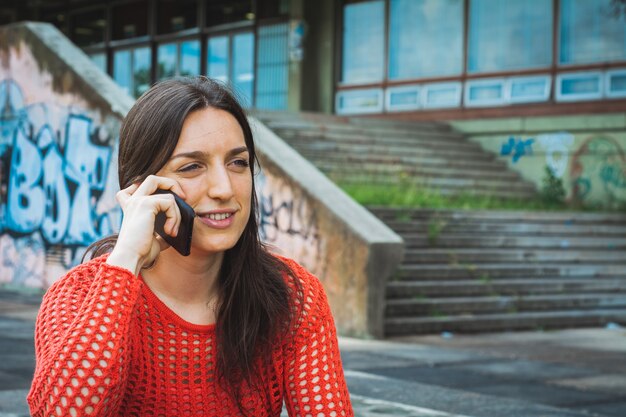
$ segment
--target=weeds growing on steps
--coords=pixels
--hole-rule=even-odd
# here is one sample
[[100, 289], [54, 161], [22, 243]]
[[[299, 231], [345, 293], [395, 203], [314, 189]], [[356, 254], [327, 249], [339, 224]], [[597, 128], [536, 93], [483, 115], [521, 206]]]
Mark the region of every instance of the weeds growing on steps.
[[[370, 206], [381, 206], [411, 208], [451, 209], [472, 210], [518, 210], [541, 211], [617, 211], [622, 212], [626, 211], [626, 207], [618, 207], [611, 209], [578, 205], [573, 206], [555, 199], [542, 199], [540, 194], [534, 199], [529, 198], [519, 199], [507, 199], [488, 196], [474, 195], [467, 193], [452, 196], [444, 195], [434, 190], [411, 184], [402, 183], [389, 185], [385, 184], [359, 183], [341, 183], [337, 184], [349, 195], [361, 205]], [[407, 213], [402, 217], [408, 217]]]

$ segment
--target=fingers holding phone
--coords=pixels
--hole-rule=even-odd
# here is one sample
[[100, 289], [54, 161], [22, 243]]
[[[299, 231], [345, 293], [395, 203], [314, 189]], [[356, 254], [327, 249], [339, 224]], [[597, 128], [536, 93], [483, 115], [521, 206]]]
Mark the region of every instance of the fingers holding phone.
[[[155, 221], [160, 212], [161, 214], [164, 236], [178, 236], [181, 220], [181, 213], [173, 193], [184, 196], [184, 192], [176, 181], [169, 178], [155, 176], [151, 175], [140, 184], [134, 184], [120, 191], [116, 196], [124, 214], [122, 224], [116, 245], [106, 262], [127, 268], [137, 274], [142, 267], [153, 262], [161, 249], [161, 244], [155, 234]], [[156, 190], [168, 190], [172, 192], [161, 193]]]

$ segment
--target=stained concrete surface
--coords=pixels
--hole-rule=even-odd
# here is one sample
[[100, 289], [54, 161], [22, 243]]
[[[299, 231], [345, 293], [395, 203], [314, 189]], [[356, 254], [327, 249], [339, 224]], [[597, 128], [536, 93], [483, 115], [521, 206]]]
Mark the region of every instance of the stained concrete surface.
[[[407, 337], [381, 341], [340, 338], [340, 346], [347, 380], [356, 416], [369, 417], [397, 416], [422, 417], [626, 417], [626, 331], [616, 325], [610, 329], [589, 329], [546, 332], [528, 332], [465, 336], [459, 335]], [[40, 297], [0, 290], [0, 417], [20, 417], [29, 415], [25, 400], [34, 369], [33, 330]]]

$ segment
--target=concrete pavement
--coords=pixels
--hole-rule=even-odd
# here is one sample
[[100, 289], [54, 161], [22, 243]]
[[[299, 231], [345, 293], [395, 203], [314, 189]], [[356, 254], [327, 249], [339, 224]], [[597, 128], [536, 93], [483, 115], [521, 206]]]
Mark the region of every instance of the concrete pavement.
[[[472, 336], [450, 335], [407, 337], [383, 341], [369, 341], [340, 337], [340, 345], [347, 379], [356, 415], [364, 417], [400, 416], [419, 417], [626, 417], [626, 331], [617, 326], [607, 329], [591, 329], [545, 332], [508, 333]], [[0, 290], [0, 417], [29, 416], [25, 399], [34, 368], [33, 329], [40, 297]]]

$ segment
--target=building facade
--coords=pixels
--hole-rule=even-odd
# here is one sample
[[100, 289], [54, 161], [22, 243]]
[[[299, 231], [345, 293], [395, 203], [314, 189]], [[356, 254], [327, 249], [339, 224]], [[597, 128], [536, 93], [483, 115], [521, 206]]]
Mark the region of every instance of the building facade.
[[135, 98], [155, 81], [177, 75], [206, 74], [231, 85], [248, 108], [329, 112], [341, 114], [376, 114], [385, 117], [416, 119], [458, 119], [587, 113], [613, 113], [626, 109], [626, 17], [620, 0], [368, 0], [364, 1], [342, 0], [111, 0], [6, 0], [0, 8], [0, 24], [27, 19], [53, 23]]

